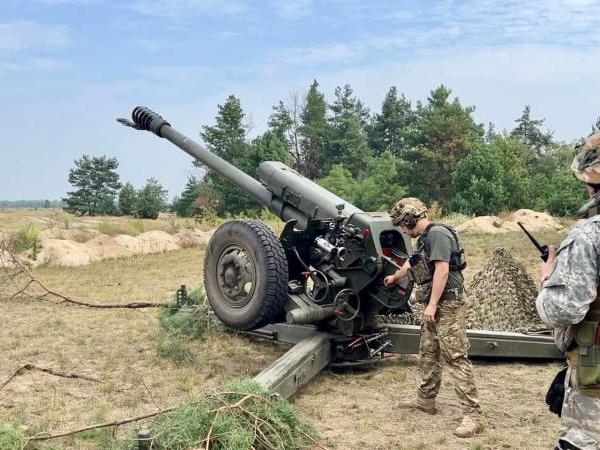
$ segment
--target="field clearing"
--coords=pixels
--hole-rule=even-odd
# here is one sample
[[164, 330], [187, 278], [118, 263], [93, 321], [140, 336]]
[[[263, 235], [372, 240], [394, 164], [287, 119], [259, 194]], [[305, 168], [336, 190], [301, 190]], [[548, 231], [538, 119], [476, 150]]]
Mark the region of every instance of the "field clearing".
[[[284, 348], [231, 333], [220, 333], [205, 341], [192, 341], [187, 344], [196, 361], [190, 365], [177, 364], [156, 354], [160, 339], [157, 310], [101, 310], [53, 304], [25, 298], [9, 300], [0, 291], [0, 310], [4, 320], [0, 332], [0, 381], [25, 363], [101, 378], [103, 383], [59, 378], [37, 372], [27, 372], [18, 376], [0, 391], [0, 423], [28, 429], [28, 433], [45, 431], [60, 432], [95, 423], [130, 417], [185, 402], [231, 378], [253, 376], [284, 352]], [[414, 396], [417, 372], [416, 357], [406, 356], [382, 364], [376, 370], [347, 373], [323, 372], [293, 399], [301, 414], [321, 432], [323, 446], [332, 449], [451, 449], [551, 448], [559, 420], [547, 410], [543, 400], [546, 389], [558, 367], [558, 363], [538, 363], [475, 361], [475, 368], [487, 430], [474, 439], [458, 440], [451, 433], [460, 420], [460, 411], [448, 381], [444, 380], [439, 401], [440, 414], [433, 416], [420, 413], [407, 414], [394, 408], [396, 401]], [[48, 286], [76, 298], [101, 303], [144, 301], [163, 301], [170, 298], [182, 283], [194, 288], [201, 278], [204, 247], [196, 247], [167, 252], [100, 261], [77, 267], [40, 267], [34, 271]], [[495, 247], [507, 247], [536, 280], [539, 259], [536, 251], [521, 233], [508, 233], [499, 235], [463, 234], [469, 265], [465, 274], [468, 282], [485, 262]], [[110, 440], [110, 431], [99, 430], [48, 443], [38, 448], [83, 449], [101, 448]], [[566, 232], [535, 233], [542, 243], [558, 243]], [[10, 229], [18, 229], [19, 223], [11, 211]], [[119, 433], [136, 426], [119, 427]], [[2, 214], [0, 224], [5, 228]]]

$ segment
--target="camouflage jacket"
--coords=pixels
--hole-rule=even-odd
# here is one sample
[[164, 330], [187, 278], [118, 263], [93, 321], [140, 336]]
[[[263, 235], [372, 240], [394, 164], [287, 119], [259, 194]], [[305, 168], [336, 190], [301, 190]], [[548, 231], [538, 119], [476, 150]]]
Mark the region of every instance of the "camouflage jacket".
[[590, 305], [596, 298], [598, 294], [600, 271], [600, 215], [596, 215], [576, 225], [563, 241], [557, 251], [554, 269], [544, 287], [538, 295], [536, 303], [537, 310], [542, 320], [555, 327], [558, 335], [562, 335], [570, 340], [568, 330], [571, 325], [581, 322], [588, 311]]

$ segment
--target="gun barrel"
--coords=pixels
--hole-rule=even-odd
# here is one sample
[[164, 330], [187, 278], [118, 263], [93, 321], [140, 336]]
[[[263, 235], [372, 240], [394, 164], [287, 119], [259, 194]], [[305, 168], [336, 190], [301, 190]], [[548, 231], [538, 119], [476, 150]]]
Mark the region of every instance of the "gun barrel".
[[175, 129], [164, 119], [159, 115], [147, 108], [139, 106], [133, 109], [132, 116], [133, 122], [132, 126], [137, 129], [150, 131], [154, 133], [158, 136], [166, 139], [190, 155], [232, 182], [253, 197], [257, 202], [268, 207], [271, 205], [272, 193], [259, 182], [239, 169], [208, 150], [188, 137], [184, 135]]
[[308, 219], [319, 219], [337, 217], [339, 204], [344, 204], [343, 213], [349, 216], [363, 211], [279, 162], [269, 161], [262, 162], [258, 171], [260, 182], [255, 179], [186, 136], [175, 129], [164, 118], [147, 108], [138, 106], [132, 112], [132, 121], [124, 119], [116, 119], [122, 124], [140, 130], [150, 131], [162, 138], [166, 139], [225, 178], [251, 196], [259, 203], [267, 207], [285, 221], [296, 220], [298, 227], [302, 228], [306, 226]]

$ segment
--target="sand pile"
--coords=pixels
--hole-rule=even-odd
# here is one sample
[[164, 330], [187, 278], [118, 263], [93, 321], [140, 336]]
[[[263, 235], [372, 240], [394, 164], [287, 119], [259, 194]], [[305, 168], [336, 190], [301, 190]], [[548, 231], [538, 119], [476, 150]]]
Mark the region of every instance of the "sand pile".
[[[93, 261], [111, 258], [124, 257], [142, 253], [151, 253], [175, 250], [206, 244], [213, 232], [203, 232], [199, 230], [183, 230], [174, 235], [169, 234], [163, 231], [156, 230], [140, 234], [136, 237], [128, 235], [120, 235], [113, 237], [103, 234], [93, 233], [94, 237], [84, 242], [82, 236], [76, 233], [86, 232], [90, 230], [65, 230], [55, 231], [45, 230], [42, 235], [42, 246], [35, 260], [30, 262], [34, 265], [45, 264], [63, 266], [75, 266], [88, 264]], [[65, 233], [80, 239], [73, 240], [65, 238]]]
[[175, 236], [177, 239], [178, 245], [182, 248], [197, 246], [204, 244], [207, 244], [214, 231], [215, 230], [204, 232], [200, 230], [194, 229], [183, 229], [176, 233]]
[[467, 301], [470, 310], [468, 328], [476, 329], [521, 332], [548, 329], [548, 325], [544, 324], [538, 317], [535, 307], [535, 302], [538, 292], [535, 284], [522, 265], [512, 257], [508, 250], [501, 248], [496, 248], [485, 266], [476, 273], [467, 291]]
[[477, 233], [486, 233], [491, 234], [504, 233], [512, 230], [507, 229], [505, 221], [496, 216], [479, 216], [481, 217], [476, 217], [456, 227], [456, 231], [460, 233], [466, 232]]
[[517, 221], [521, 222], [529, 231], [548, 230], [554, 230], [559, 231], [563, 229], [563, 227], [557, 220], [547, 213], [539, 212], [527, 209], [521, 209], [511, 214], [510, 221], [516, 224]]
[[527, 209], [521, 209], [511, 214], [507, 221], [495, 216], [484, 216], [476, 217], [456, 227], [456, 229], [459, 233], [463, 232], [470, 233], [488, 233], [490, 234], [503, 233], [514, 231], [521, 231], [516, 222], [521, 222], [529, 231], [550, 230], [560, 230], [564, 228], [558, 221], [548, 214]]

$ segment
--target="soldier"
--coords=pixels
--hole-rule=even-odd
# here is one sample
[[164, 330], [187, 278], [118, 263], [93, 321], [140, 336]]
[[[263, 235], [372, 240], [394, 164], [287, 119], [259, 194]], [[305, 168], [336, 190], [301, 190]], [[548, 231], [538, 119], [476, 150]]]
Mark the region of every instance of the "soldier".
[[586, 183], [588, 193], [591, 199], [580, 211], [581, 215], [588, 218], [574, 227], [557, 249], [550, 245], [548, 261], [541, 264], [540, 292], [537, 298], [536, 305], [540, 318], [555, 327], [555, 341], [561, 350], [566, 351], [569, 367], [566, 374], [558, 441], [554, 449], [598, 449], [600, 445], [600, 332], [598, 324], [600, 320], [600, 217], [599, 213], [600, 197], [600, 133], [595, 133], [586, 139], [582, 145], [576, 148], [577, 152], [571, 167], [577, 178]]
[[403, 198], [395, 205], [391, 212], [392, 223], [413, 238], [418, 238], [415, 254], [398, 271], [384, 278], [385, 286], [391, 286], [407, 275], [416, 283], [416, 300], [426, 304], [422, 318], [419, 357], [419, 365], [421, 380], [416, 399], [398, 404], [400, 408], [420, 410], [430, 414], [436, 414], [435, 399], [440, 389], [442, 372], [442, 361], [448, 366], [459, 401], [462, 406], [464, 415], [461, 423], [455, 431], [455, 435], [462, 437], [470, 437], [482, 431], [481, 413], [472, 365], [468, 359], [469, 342], [466, 335], [466, 316], [464, 282], [461, 271], [465, 266], [464, 252], [454, 230], [447, 226], [430, 222], [427, 217], [427, 209], [421, 201], [415, 198]]

